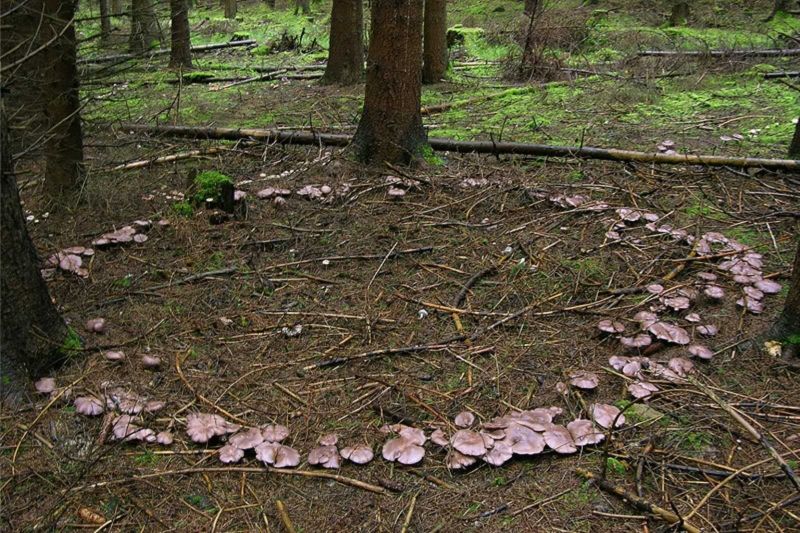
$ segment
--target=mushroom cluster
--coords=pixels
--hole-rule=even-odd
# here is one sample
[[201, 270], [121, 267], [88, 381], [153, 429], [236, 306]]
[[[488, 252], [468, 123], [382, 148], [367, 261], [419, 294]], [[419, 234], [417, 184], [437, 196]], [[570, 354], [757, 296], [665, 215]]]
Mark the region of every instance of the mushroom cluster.
[[152, 226], [152, 221], [148, 220], [136, 220], [131, 225], [127, 225], [117, 230], [105, 233], [98, 238], [92, 241], [92, 245], [100, 248], [123, 244], [127, 244], [133, 242], [142, 243], [148, 240], [146, 233]]
[[634, 357], [612, 356], [609, 360], [609, 364], [612, 368], [628, 377], [634, 378], [636, 380], [627, 386], [628, 391], [634, 398], [641, 399], [647, 398], [660, 389], [648, 380], [649, 376], [675, 383], [682, 383], [686, 375], [694, 371], [694, 365], [689, 359], [682, 357], [674, 357], [665, 364], [654, 361], [647, 357]]
[[47, 279], [51, 278], [57, 270], [71, 273], [84, 278], [89, 276], [88, 270], [84, 265], [84, 260], [95, 255], [94, 249], [81, 246], [73, 246], [62, 250], [48, 257], [42, 270], [42, 275]]

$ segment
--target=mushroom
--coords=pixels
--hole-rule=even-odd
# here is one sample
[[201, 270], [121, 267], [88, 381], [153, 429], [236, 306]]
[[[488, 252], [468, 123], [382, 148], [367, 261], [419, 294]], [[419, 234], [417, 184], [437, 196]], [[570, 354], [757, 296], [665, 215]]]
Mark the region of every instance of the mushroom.
[[280, 442], [289, 436], [289, 429], [285, 426], [277, 424], [275, 425], [269, 425], [261, 427], [261, 433], [263, 437], [264, 441], [271, 442]]
[[193, 442], [200, 443], [206, 443], [215, 436], [220, 436], [238, 431], [242, 426], [230, 423], [218, 415], [203, 413], [194, 413], [187, 416], [187, 433]]
[[640, 323], [640, 327], [643, 329], [647, 329], [654, 324], [658, 322], [658, 317], [655, 313], [647, 311], [641, 311], [635, 314], [633, 319]]
[[268, 442], [263, 442], [255, 447], [256, 458], [266, 464], [274, 464], [278, 448], [282, 445], [278, 443]]
[[528, 427], [521, 424], [513, 423], [506, 428], [504, 440], [499, 442], [504, 442], [509, 445], [514, 454], [523, 455], [535, 455], [540, 453], [544, 450], [545, 442], [541, 434]]
[[406, 195], [406, 191], [401, 188], [393, 186], [389, 186], [387, 190], [387, 196], [392, 199], [400, 199]]
[[423, 430], [407, 426], [402, 426], [398, 432], [399, 436], [408, 440], [414, 444], [420, 446], [424, 445], [427, 439], [425, 435]]
[[690, 308], [691, 303], [689, 298], [684, 296], [672, 296], [662, 298], [661, 301], [664, 305], [676, 311]]
[[577, 452], [577, 448], [570, 432], [565, 427], [558, 425], [551, 425], [543, 434], [544, 440], [547, 445], [557, 453], [562, 454], [569, 454]]
[[591, 390], [596, 389], [599, 383], [599, 379], [597, 375], [593, 373], [584, 371], [578, 371], [570, 374], [570, 384], [580, 389], [587, 390]]
[[165, 402], [157, 400], [148, 400], [144, 405], [144, 411], [148, 413], [154, 413], [159, 411], [165, 407]]
[[273, 467], [278, 468], [292, 468], [298, 466], [300, 463], [300, 455], [295, 449], [285, 445], [280, 444], [276, 444], [277, 447], [275, 451]]
[[641, 399], [649, 397], [653, 392], [657, 392], [659, 390], [657, 386], [649, 382], [643, 381], [637, 381], [628, 385], [627, 388], [630, 393], [634, 398]]
[[396, 461], [402, 464], [411, 465], [418, 463], [424, 458], [424, 448], [410, 440], [401, 436], [389, 440], [382, 446], [382, 456], [389, 461]]
[[124, 360], [125, 356], [124, 352], [118, 351], [106, 351], [103, 355], [105, 359], [109, 361], [116, 362]]
[[308, 459], [309, 464], [323, 467], [329, 469], [338, 469], [340, 466], [340, 461], [341, 457], [335, 445], [326, 445], [314, 448], [309, 452]]
[[448, 469], [455, 470], [463, 469], [473, 465], [477, 461], [477, 457], [468, 456], [461, 453], [456, 450], [451, 450], [446, 457], [446, 465]]
[[763, 312], [764, 308], [764, 304], [759, 300], [747, 297], [737, 299], [736, 305], [740, 307], [744, 307], [748, 311], [753, 314], [759, 314]]
[[625, 327], [622, 323], [608, 319], [605, 319], [598, 322], [597, 326], [600, 331], [606, 333], [612, 334], [621, 333], [625, 331]]
[[160, 357], [147, 354], [143, 354], [141, 358], [142, 363], [145, 368], [152, 369], [157, 369], [161, 364], [161, 359]]
[[155, 442], [156, 436], [152, 429], [143, 428], [133, 423], [134, 418], [132, 416], [123, 414], [115, 418], [112, 423], [112, 438], [115, 440], [121, 440], [127, 442], [136, 440], [140, 441]]
[[695, 313], [688, 313], [684, 318], [689, 322], [696, 323], [701, 321], [701, 318], [699, 314]]
[[610, 428], [612, 424], [617, 428], [625, 423], [625, 417], [618, 408], [612, 405], [604, 404], [592, 404], [589, 409], [592, 418], [597, 424], [606, 429]]
[[34, 385], [36, 391], [41, 394], [49, 394], [56, 390], [56, 383], [54, 378], [48, 377], [43, 377], [35, 382]]
[[90, 396], [75, 397], [74, 404], [75, 408], [78, 413], [88, 416], [96, 416], [104, 412], [104, 408], [103, 403], [97, 398]]
[[97, 333], [104, 333], [106, 328], [106, 322], [104, 318], [94, 318], [87, 320], [85, 326], [86, 330], [90, 332]]
[[456, 426], [463, 428], [467, 428], [471, 426], [475, 421], [475, 416], [472, 412], [466, 411], [462, 411], [455, 417], [454, 421]]
[[430, 439], [433, 443], [443, 447], [449, 446], [449, 440], [445, 434], [442, 429], [436, 429], [430, 434]]
[[167, 431], [161, 431], [156, 436], [156, 443], [166, 446], [173, 444], [173, 436], [171, 432]]
[[756, 300], [762, 300], [764, 296], [764, 292], [763, 292], [756, 288], [751, 286], [745, 286], [742, 290], [748, 298]]
[[688, 347], [688, 350], [691, 355], [705, 360], [709, 360], [713, 357], [714, 353], [710, 349], [705, 346], [696, 344]]
[[656, 295], [663, 293], [665, 289], [663, 285], [654, 283], [646, 286], [646, 290], [650, 293]]
[[566, 428], [569, 432], [576, 446], [584, 446], [597, 444], [604, 440], [605, 436], [602, 432], [596, 430], [590, 420], [582, 419], [577, 419], [569, 422]]
[[755, 288], [766, 294], [775, 294], [781, 291], [782, 286], [778, 283], [771, 280], [766, 279], [762, 279], [754, 283]]
[[638, 360], [631, 360], [625, 364], [621, 370], [624, 375], [630, 377], [635, 377], [640, 374], [642, 367], [642, 363]]
[[483, 456], [483, 460], [487, 463], [496, 467], [501, 466], [513, 457], [512, 447], [504, 441], [499, 441]]
[[342, 457], [356, 464], [365, 464], [370, 462], [374, 457], [373, 449], [369, 446], [361, 444], [361, 445], [352, 446], [343, 448], [340, 453], [341, 453]]
[[219, 449], [219, 458], [222, 463], [230, 464], [231, 463], [236, 463], [241, 460], [244, 456], [244, 450], [230, 444], [226, 444], [226, 445]]
[[253, 449], [264, 441], [261, 430], [258, 428], [251, 428], [239, 432], [231, 436], [228, 440], [228, 444], [240, 449], [243, 450]]
[[715, 336], [718, 332], [718, 327], [711, 324], [701, 325], [696, 328], [697, 333], [703, 336], [711, 337]]
[[648, 331], [659, 339], [677, 344], [684, 345], [689, 343], [690, 339], [687, 331], [679, 326], [665, 322], [656, 322], [648, 327]]
[[678, 376], [683, 377], [688, 373], [692, 372], [694, 368], [694, 363], [688, 359], [681, 357], [676, 357], [671, 359], [668, 363], [668, 368], [677, 374]]
[[452, 437], [450, 441], [451, 444], [456, 450], [465, 455], [474, 456], [483, 456], [487, 451], [483, 437], [479, 433], [469, 430], [462, 429], [456, 432]]

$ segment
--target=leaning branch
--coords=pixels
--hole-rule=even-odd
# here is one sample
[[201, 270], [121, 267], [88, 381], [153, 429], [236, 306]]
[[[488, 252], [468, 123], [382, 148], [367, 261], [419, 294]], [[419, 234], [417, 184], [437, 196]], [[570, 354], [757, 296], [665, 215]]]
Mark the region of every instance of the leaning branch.
[[[432, 150], [462, 153], [477, 153], [497, 155], [506, 154], [577, 159], [593, 159], [626, 162], [679, 165], [724, 166], [739, 168], [760, 168], [774, 170], [800, 170], [800, 160], [733, 157], [712, 155], [666, 154], [591, 147], [561, 146], [508, 142], [476, 141], [459, 141], [441, 138], [431, 138], [427, 140]], [[213, 139], [232, 140], [251, 139], [282, 144], [346, 146], [352, 141], [351, 135], [268, 129], [176, 126], [152, 126], [140, 124], [123, 124], [120, 128], [132, 132], [198, 139]]]
[[[148, 58], [170, 54], [171, 50], [168, 48], [163, 48], [145, 52], [141, 54], [121, 54], [90, 58], [79, 59], [76, 64], [93, 64], [111, 62], [139, 58]], [[258, 41], [252, 40], [244, 40], [240, 41], [234, 41], [226, 43], [220, 43], [196, 46], [191, 48], [191, 53], [199, 53], [221, 49], [236, 47], [243, 47], [256, 45]]]

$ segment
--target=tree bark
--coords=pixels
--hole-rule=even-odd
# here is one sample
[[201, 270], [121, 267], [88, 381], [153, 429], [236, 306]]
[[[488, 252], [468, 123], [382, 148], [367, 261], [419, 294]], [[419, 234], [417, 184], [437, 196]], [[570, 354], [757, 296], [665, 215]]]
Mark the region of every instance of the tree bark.
[[50, 138], [45, 145], [46, 159], [45, 182], [45, 192], [55, 198], [79, 186], [82, 176], [83, 147], [76, 59], [76, 38], [73, 20], [77, 3], [77, 0], [45, 0], [45, 8], [51, 22], [47, 25], [54, 36], [62, 33], [44, 52], [45, 66], [49, 69], [44, 88], [46, 107]]
[[123, 0], [111, 0], [111, 9], [112, 15], [117, 16], [121, 16], [124, 11], [124, 5]]
[[237, 0], [224, 0], [224, 15], [226, 19], [235, 19], [237, 12]]
[[800, 158], [800, 118], [798, 118], [798, 122], [796, 125], [793, 137], [790, 143], [788, 154], [790, 158], [794, 158], [796, 159]]
[[362, 115], [353, 140], [356, 156], [365, 163], [381, 163], [385, 162], [405, 164], [418, 157], [426, 144], [426, 136], [420, 115], [422, 56], [422, 2], [415, 0], [374, 0], [372, 5], [371, 36], [369, 47], [364, 105]]
[[170, 0], [171, 22], [171, 38], [170, 61], [169, 66], [172, 68], [183, 68], [188, 69], [192, 68], [192, 64], [190, 34], [190, 30], [188, 16], [188, 5], [187, 0]]
[[669, 22], [670, 26], [678, 26], [687, 24], [690, 14], [689, 2], [683, 0], [673, 0], [672, 8]]
[[276, 8], [275, 7], [275, 0], [265, 0], [265, 3], [272, 9]]
[[136, 54], [141, 53], [152, 48], [154, 41], [160, 41], [160, 33], [152, 2], [155, 0], [132, 0], [131, 7], [131, 31], [129, 43], [130, 52]]
[[364, 56], [362, 31], [363, 25], [363, 7], [362, 0], [333, 0], [332, 6], [329, 54], [326, 68], [322, 79], [322, 83], [335, 83], [345, 85], [357, 83], [361, 80]]
[[111, 33], [111, 22], [109, 10], [109, 0], [99, 0], [99, 5], [101, 29], [101, 44], [108, 45]]
[[46, 285], [38, 269], [36, 251], [28, 234], [13, 173], [7, 125], [4, 107], [0, 101], [0, 165], [2, 169], [0, 177], [0, 260], [2, 264], [0, 271], [0, 319], [2, 323], [0, 330], [0, 351], [2, 358], [0, 369], [0, 399], [16, 403], [20, 392], [25, 390], [24, 384], [28, 377], [36, 377], [57, 362], [62, 357], [58, 349], [66, 338], [67, 328], [52, 302]]
[[446, 9], [447, 0], [425, 0], [424, 17], [424, 37], [423, 70], [422, 83], [435, 83], [439, 81], [445, 76], [448, 64]]
[[[800, 336], [800, 237], [798, 237], [797, 248], [794, 260], [789, 290], [784, 307], [782, 312], [769, 332], [768, 336], [774, 339], [785, 340], [793, 336]], [[794, 352], [798, 352], [798, 343], [800, 340], [794, 339], [792, 348]]]

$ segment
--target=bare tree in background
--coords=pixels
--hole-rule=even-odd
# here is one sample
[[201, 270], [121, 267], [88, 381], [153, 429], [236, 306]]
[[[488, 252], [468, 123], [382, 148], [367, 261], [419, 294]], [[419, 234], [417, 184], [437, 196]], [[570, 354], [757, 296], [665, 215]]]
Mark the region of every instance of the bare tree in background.
[[789, 147], [788, 154], [790, 158], [800, 158], [800, 118], [798, 118], [798, 121], [795, 127], [794, 134]]
[[418, 157], [427, 142], [421, 119], [420, 107], [421, 93], [422, 25], [423, 5], [419, 0], [375, 0], [372, 5], [371, 36], [368, 53], [365, 95], [363, 110], [353, 142], [356, 153], [360, 160], [369, 163], [407, 163]]
[[310, 14], [310, 0], [295, 0], [295, 7], [294, 14], [297, 15], [301, 9], [303, 14]]
[[224, 0], [224, 15], [226, 19], [235, 19], [237, 12], [238, 7], [237, 4], [237, 0]]
[[101, 29], [100, 37], [102, 45], [108, 45], [110, 39], [112, 28], [110, 16], [109, 0], [99, 0], [99, 5]]
[[684, 0], [673, 0], [669, 22], [670, 26], [678, 26], [687, 24], [690, 14], [689, 2]]
[[156, 41], [160, 41], [160, 33], [153, 5], [152, 0], [132, 0], [130, 17], [131, 23], [131, 31], [129, 39], [129, 48], [130, 52], [135, 54], [142, 53], [150, 49]]
[[424, 11], [424, 31], [423, 72], [422, 79], [423, 83], [435, 83], [441, 80], [446, 74], [448, 62], [446, 8], [447, 0], [426, 0]]
[[331, 16], [329, 53], [325, 72], [322, 79], [322, 83], [336, 83], [344, 85], [359, 83], [362, 74], [364, 57], [362, 27], [363, 29], [363, 7], [362, 0], [333, 0]]
[[169, 66], [173, 68], [192, 68], [190, 30], [188, 16], [188, 4], [187, 0], [170, 0], [171, 26], [171, 38], [170, 61]]

